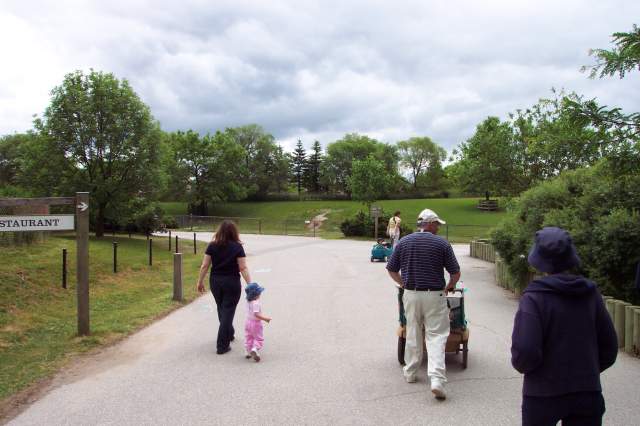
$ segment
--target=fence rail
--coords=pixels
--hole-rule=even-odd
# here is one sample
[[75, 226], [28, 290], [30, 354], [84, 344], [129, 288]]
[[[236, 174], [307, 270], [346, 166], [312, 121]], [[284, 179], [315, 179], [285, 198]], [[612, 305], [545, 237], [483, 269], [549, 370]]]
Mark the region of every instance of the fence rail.
[[[247, 234], [259, 234], [305, 236], [315, 237], [320, 236], [337, 236], [342, 235], [339, 225], [328, 221], [318, 222], [311, 220], [294, 219], [278, 220], [250, 217], [210, 216], [184, 215], [176, 215], [175, 219], [179, 228], [195, 231], [204, 231], [213, 232], [223, 220], [232, 220], [241, 228], [241, 232]], [[452, 242], [468, 242], [476, 238], [487, 238], [492, 227], [484, 225], [446, 224], [441, 226], [439, 234]], [[379, 231], [379, 236], [384, 237], [384, 224], [380, 224]]]
[[[640, 306], [634, 306], [627, 302], [614, 299], [612, 297], [603, 295], [603, 300], [606, 306], [608, 312], [613, 322], [618, 339], [618, 345], [619, 349], [633, 355], [640, 356]], [[475, 240], [470, 242], [470, 256], [490, 262], [495, 263], [495, 279], [497, 284], [507, 289], [512, 291], [517, 295], [537, 276], [531, 273], [523, 280], [514, 277], [509, 271], [504, 260], [502, 260], [489, 240]]]

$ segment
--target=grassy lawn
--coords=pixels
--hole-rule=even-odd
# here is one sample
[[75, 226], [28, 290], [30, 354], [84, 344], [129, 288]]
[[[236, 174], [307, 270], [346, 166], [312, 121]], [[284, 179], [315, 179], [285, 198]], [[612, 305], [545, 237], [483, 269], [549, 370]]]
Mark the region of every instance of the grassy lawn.
[[[250, 233], [293, 234], [309, 234], [313, 231], [305, 228], [304, 221], [325, 212], [327, 218], [319, 232], [325, 238], [341, 238], [340, 222], [366, 208], [363, 204], [355, 201], [284, 201], [282, 202], [241, 202], [213, 204], [209, 213], [214, 216], [248, 218], [256, 219], [239, 219], [240, 232]], [[440, 232], [444, 235], [448, 234], [451, 241], [468, 241], [472, 238], [486, 236], [490, 228], [496, 225], [508, 214], [503, 211], [493, 212], [483, 212], [476, 208], [477, 198], [455, 198], [451, 199], [431, 199], [385, 200], [375, 203], [383, 208], [386, 213], [391, 214], [396, 210], [400, 210], [405, 223], [412, 226], [420, 211], [427, 207], [435, 211], [448, 223], [448, 230], [444, 227]], [[173, 214], [186, 214], [186, 203], [170, 203], [162, 203], [162, 207]], [[200, 223], [194, 221], [197, 229], [211, 230], [218, 223]]]
[[[98, 346], [111, 343], [151, 322], [156, 318], [183, 305], [172, 300], [172, 255], [168, 250], [167, 238], [154, 238], [153, 266], [148, 266], [147, 241], [145, 237], [107, 236], [101, 240], [92, 238], [90, 244], [90, 306], [91, 336], [81, 338], [77, 337], [75, 269], [75, 237], [58, 235], [49, 237], [44, 243], [14, 247], [1, 247], [4, 261], [0, 264], [0, 401], [50, 375], [78, 354]], [[192, 242], [188, 247], [183, 247], [183, 280], [185, 303], [196, 297], [195, 284], [205, 243], [200, 243], [197, 256], [193, 254]], [[68, 249], [68, 267], [67, 290], [61, 288], [61, 258], [62, 248]], [[112, 273], [112, 241], [118, 241], [118, 274]]]

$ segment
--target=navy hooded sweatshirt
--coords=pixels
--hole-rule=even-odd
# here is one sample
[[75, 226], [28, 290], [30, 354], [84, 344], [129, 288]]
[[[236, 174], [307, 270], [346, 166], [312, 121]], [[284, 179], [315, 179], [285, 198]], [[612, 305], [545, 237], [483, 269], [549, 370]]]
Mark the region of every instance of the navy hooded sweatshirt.
[[613, 324], [595, 284], [584, 277], [566, 274], [554, 274], [535, 280], [524, 290], [515, 319], [512, 337], [512, 364], [516, 370], [524, 374], [523, 395], [528, 396], [548, 397], [578, 392], [601, 392], [600, 373], [612, 365], [616, 360], [618, 348], [616, 335]]

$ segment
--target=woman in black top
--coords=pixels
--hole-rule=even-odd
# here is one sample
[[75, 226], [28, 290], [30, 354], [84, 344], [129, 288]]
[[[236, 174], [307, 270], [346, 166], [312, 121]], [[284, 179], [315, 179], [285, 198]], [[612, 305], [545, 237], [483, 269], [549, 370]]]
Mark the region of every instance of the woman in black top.
[[200, 270], [197, 288], [200, 293], [205, 293], [204, 278], [211, 265], [210, 288], [216, 302], [219, 321], [219, 326], [217, 340], [217, 354], [223, 354], [231, 350], [230, 343], [234, 338], [233, 317], [242, 292], [240, 277], [240, 273], [248, 285], [251, 281], [246, 262], [246, 255], [239, 239], [239, 234], [235, 223], [229, 220], [225, 220], [220, 225], [212, 241], [207, 247]]

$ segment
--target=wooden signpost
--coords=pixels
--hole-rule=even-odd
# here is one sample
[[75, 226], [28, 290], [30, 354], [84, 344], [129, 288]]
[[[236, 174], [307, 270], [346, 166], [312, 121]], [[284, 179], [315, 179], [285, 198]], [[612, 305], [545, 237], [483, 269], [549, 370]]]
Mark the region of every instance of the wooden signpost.
[[75, 205], [75, 215], [20, 215], [0, 216], [0, 232], [49, 231], [71, 230], [76, 229], [77, 263], [77, 319], [79, 336], [90, 335], [89, 297], [89, 271], [88, 267], [89, 257], [89, 192], [78, 192], [75, 197], [16, 198], [0, 198], [0, 207], [24, 207], [62, 205]]
[[382, 208], [378, 206], [371, 206], [371, 216], [374, 217], [374, 228], [375, 238], [377, 241], [378, 237], [378, 218], [381, 216], [382, 212]]

